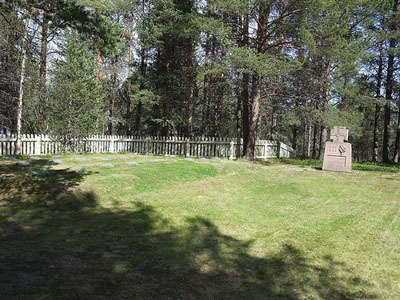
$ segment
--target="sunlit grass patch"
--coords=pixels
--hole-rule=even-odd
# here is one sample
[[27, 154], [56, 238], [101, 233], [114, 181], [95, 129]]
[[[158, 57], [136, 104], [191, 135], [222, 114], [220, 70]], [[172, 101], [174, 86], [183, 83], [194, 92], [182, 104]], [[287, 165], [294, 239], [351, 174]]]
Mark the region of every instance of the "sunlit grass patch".
[[[121, 159], [116, 154], [64, 155], [61, 164], [48, 164], [50, 157], [39, 160], [26, 167], [17, 167], [14, 162], [0, 160], [0, 293], [6, 299], [85, 299], [245, 299], [395, 299], [400, 292], [398, 284], [399, 278], [400, 178], [396, 172], [355, 171], [351, 174], [324, 172], [313, 162], [299, 166], [300, 162], [280, 160], [251, 163], [246, 161], [188, 160], [178, 157], [147, 157], [126, 153], [127, 159]], [[49, 172], [42, 176], [33, 175], [31, 170], [45, 170]], [[105, 156], [114, 167], [101, 167]], [[84, 171], [70, 171], [75, 166], [84, 166]], [[127, 165], [125, 161], [137, 161], [139, 165]]]

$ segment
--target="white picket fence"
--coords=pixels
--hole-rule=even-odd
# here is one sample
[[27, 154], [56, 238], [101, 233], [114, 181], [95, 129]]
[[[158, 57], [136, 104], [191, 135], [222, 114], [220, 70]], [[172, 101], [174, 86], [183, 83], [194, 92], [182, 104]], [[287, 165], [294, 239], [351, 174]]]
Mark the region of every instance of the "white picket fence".
[[[236, 139], [207, 137], [195, 137], [190, 139], [183, 137], [149, 137], [127, 136], [92, 136], [77, 141], [73, 147], [75, 152], [85, 152], [94, 153], [109, 152], [113, 153], [118, 152], [129, 152], [137, 154], [152, 155], [171, 155], [191, 157], [216, 157], [234, 159], [237, 145]], [[45, 135], [22, 135], [21, 139], [22, 149], [22, 154], [29, 155], [51, 154], [65, 152], [63, 145], [53, 137]], [[280, 142], [265, 140], [258, 140], [256, 144], [255, 153], [255, 158], [291, 157], [295, 157], [295, 152], [292, 148], [285, 144]], [[8, 136], [0, 135], [0, 156], [14, 154], [16, 139], [14, 135]]]

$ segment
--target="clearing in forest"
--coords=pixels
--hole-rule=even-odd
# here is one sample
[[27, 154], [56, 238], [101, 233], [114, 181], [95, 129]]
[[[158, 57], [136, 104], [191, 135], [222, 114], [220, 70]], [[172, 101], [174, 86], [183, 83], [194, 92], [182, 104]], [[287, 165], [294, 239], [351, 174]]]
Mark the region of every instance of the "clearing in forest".
[[[398, 167], [382, 167], [380, 171], [360, 171], [371, 167], [359, 165], [352, 174], [323, 172], [312, 162], [287, 161], [277, 160], [258, 162], [137, 156], [131, 154], [65, 155], [59, 157], [0, 159], [0, 294], [3, 299], [372, 299], [394, 299], [400, 295], [400, 246], [400, 171]], [[30, 163], [17, 165], [22, 160]]]

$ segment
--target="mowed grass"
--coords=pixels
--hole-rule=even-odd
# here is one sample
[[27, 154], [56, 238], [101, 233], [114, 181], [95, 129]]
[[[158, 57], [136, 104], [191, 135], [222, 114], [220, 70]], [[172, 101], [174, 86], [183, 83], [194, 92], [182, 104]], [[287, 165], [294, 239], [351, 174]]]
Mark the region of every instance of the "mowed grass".
[[[350, 174], [319, 171], [318, 166], [279, 160], [251, 163], [244, 161], [209, 160], [136, 156], [131, 154], [109, 155], [64, 155], [62, 164], [50, 165], [48, 156], [38, 160], [30, 160], [31, 166], [17, 167], [14, 161], [0, 159], [0, 299], [400, 299], [400, 172], [356, 171]], [[68, 170], [75, 166], [85, 167], [83, 172]], [[33, 175], [32, 170], [47, 170], [43, 175]], [[127, 165], [126, 161], [136, 161], [140, 165]], [[103, 163], [112, 163], [114, 167], [105, 167]]]

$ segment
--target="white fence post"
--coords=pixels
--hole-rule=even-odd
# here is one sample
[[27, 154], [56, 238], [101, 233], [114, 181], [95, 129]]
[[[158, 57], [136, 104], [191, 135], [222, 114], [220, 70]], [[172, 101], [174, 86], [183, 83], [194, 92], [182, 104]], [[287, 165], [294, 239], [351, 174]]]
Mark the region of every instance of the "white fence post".
[[276, 143], [277, 147], [277, 155], [276, 153], [277, 158], [280, 158], [281, 156], [281, 152], [280, 154], [281, 150], [281, 144], [278, 140]]
[[35, 147], [34, 154], [36, 155], [41, 154], [41, 135], [35, 135]]
[[185, 147], [184, 152], [185, 157], [190, 156], [190, 153], [187, 153], [190, 151], [189, 146], [190, 146], [189, 141], [190, 143], [189, 138], [185, 138], [185, 142], [184, 147]]
[[234, 150], [235, 152], [234, 142], [235, 141], [231, 140], [230, 145], [230, 153], [229, 160], [233, 160], [234, 158]]
[[263, 158], [266, 159], [267, 158], [268, 148], [268, 141], [264, 141], [264, 151]]
[[114, 153], [115, 151], [115, 136], [110, 136], [110, 145], [109, 152]]
[[145, 145], [146, 149], [145, 150], [146, 155], [149, 155], [150, 153], [150, 147], [151, 141], [150, 137], [146, 137], [145, 142], [146, 140]]

